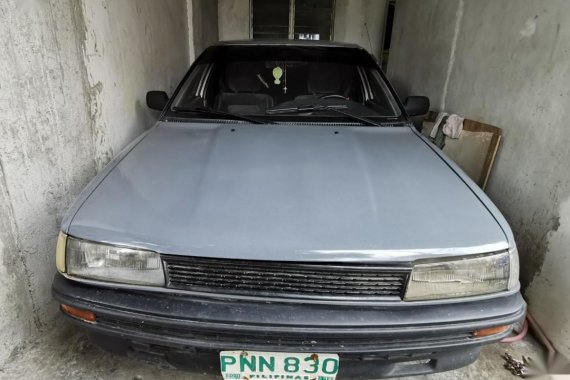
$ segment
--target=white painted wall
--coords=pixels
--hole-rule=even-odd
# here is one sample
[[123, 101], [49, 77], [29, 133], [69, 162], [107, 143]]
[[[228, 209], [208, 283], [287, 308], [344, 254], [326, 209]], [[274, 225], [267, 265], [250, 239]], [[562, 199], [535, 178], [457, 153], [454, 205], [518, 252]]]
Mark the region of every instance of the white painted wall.
[[249, 39], [250, 37], [250, 0], [218, 0], [218, 18], [219, 22], [218, 31], [220, 41], [230, 40]]
[[50, 295], [51, 281], [55, 272], [54, 255], [55, 241], [62, 216], [77, 194], [105, 163], [131, 139], [153, 123], [155, 116], [145, 109], [144, 99], [147, 89], [159, 89], [171, 91], [188, 67], [186, 4], [184, 0], [123, 0], [119, 1], [91, 0], [45, 0], [5, 0], [0, 3], [0, 155], [0, 369], [11, 354], [18, 351], [38, 332], [51, 330], [61, 322], [53, 322], [58, 310]]
[[378, 59], [381, 55], [382, 43], [385, 24], [386, 10], [387, 4], [386, 0], [336, 0], [335, 4], [334, 35], [334, 40], [337, 41], [355, 43], [365, 48], [370, 52]]
[[526, 295], [532, 312], [560, 351], [570, 358], [570, 312], [566, 300], [570, 290], [569, 272], [570, 214], [570, 135], [567, 123], [567, 111], [570, 107], [570, 65], [570, 24], [566, 21], [570, 15], [570, 1], [550, 0], [547, 7], [542, 0], [505, 0], [501, 1], [485, 0], [423, 1], [399, 0], [396, 6], [396, 15], [388, 74], [403, 98], [411, 93], [431, 97], [433, 109], [457, 113], [473, 119], [501, 127], [504, 137], [489, 184], [488, 193], [505, 215], [514, 230], [521, 258], [522, 280], [527, 286]]

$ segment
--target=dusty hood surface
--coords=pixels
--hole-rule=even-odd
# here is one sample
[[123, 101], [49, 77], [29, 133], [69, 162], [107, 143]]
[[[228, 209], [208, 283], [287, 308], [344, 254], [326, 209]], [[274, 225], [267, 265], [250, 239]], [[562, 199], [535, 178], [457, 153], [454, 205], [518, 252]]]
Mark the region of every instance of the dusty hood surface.
[[505, 235], [493, 216], [462, 180], [418, 137], [408, 128], [229, 125], [172, 123], [155, 128], [103, 179], [73, 217], [68, 234], [82, 238], [151, 249], [164, 253], [229, 258], [304, 261], [392, 261], [439, 255], [479, 253], [508, 248]]

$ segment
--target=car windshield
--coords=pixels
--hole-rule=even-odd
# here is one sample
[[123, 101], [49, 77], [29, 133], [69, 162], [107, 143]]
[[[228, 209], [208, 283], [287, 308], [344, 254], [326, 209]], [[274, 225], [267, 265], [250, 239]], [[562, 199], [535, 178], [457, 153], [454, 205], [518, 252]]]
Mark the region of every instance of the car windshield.
[[221, 45], [208, 48], [200, 57], [186, 77], [170, 107], [168, 116], [225, 119], [232, 115], [237, 119], [247, 117], [271, 121], [303, 120], [324, 122], [345, 119], [357, 122], [369, 120], [393, 119], [401, 116], [400, 109], [381, 72], [371, 56], [362, 49], [345, 47], [270, 45], [266, 46], [244, 45]]

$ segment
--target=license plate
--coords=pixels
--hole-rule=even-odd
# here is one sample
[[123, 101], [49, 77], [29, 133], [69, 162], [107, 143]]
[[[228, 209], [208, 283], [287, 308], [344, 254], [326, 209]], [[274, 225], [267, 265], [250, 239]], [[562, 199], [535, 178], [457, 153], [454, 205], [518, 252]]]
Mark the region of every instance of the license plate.
[[227, 380], [277, 379], [322, 380], [335, 380], [337, 374], [339, 369], [339, 357], [335, 354], [299, 353], [265, 352], [247, 351], [222, 351], [220, 354], [220, 365], [223, 378]]

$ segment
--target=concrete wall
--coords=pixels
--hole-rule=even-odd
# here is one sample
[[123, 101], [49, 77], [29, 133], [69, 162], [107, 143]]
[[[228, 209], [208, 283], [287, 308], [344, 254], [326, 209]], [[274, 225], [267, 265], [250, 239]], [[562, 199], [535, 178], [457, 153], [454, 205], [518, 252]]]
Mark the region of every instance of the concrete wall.
[[515, 233], [521, 258], [522, 276], [531, 310], [560, 351], [570, 357], [570, 312], [566, 300], [570, 290], [568, 248], [570, 244], [570, 135], [567, 124], [567, 111], [570, 107], [570, 25], [566, 22], [570, 14], [570, 1], [550, 0], [547, 7], [542, 0], [424, 0], [420, 1], [398, 0], [396, 14], [388, 74], [403, 97], [411, 94], [426, 95], [432, 99], [432, 109], [453, 112], [503, 128], [504, 137], [487, 192], [508, 219]]
[[59, 224], [66, 209], [90, 178], [132, 138], [153, 124], [155, 116], [145, 109], [144, 98], [148, 88], [171, 91], [188, 67], [186, 4], [183, 0], [124, 0], [113, 2], [102, 0], [74, 1], [5, 0], [0, 3], [0, 159], [0, 366], [39, 332], [50, 330], [61, 322], [54, 322], [57, 308], [51, 299], [50, 286], [55, 271], [54, 250]]
[[106, 162], [128, 143], [141, 133], [155, 121], [156, 113], [146, 107], [145, 95], [148, 90], [165, 90], [171, 95], [172, 91], [179, 82], [188, 66], [188, 39], [185, 1], [170, 0], [161, 4], [153, 0], [130, 0], [128, 1], [83, 1], [83, 16], [87, 33], [84, 47], [85, 63], [92, 100], [99, 115], [95, 119], [93, 127], [99, 139], [97, 146], [100, 162]]
[[189, 34], [190, 38], [190, 62], [194, 61], [202, 52], [204, 49], [218, 41], [218, 2], [215, 0], [187, 0]]
[[334, 33], [334, 40], [337, 41], [355, 43], [367, 49], [378, 59], [381, 55], [382, 43], [385, 23], [387, 0], [336, 0], [335, 6]]
[[220, 41], [240, 39], [250, 39], [250, 0], [218, 0], [218, 16], [219, 24], [218, 31]]

